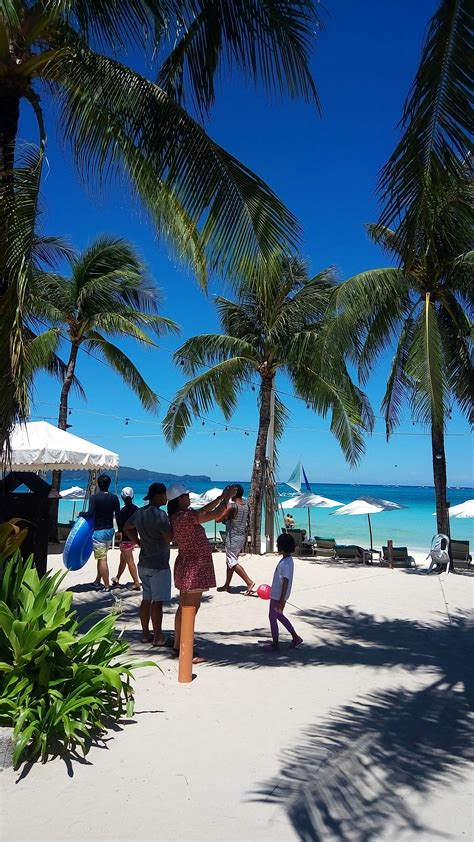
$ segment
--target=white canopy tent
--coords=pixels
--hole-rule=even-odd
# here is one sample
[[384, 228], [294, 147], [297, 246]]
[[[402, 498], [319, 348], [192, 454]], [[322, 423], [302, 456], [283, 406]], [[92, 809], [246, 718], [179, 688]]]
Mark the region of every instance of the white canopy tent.
[[56, 470], [116, 470], [119, 466], [119, 456], [115, 453], [56, 427], [45, 421], [37, 421], [19, 425], [14, 430], [11, 437], [11, 471], [29, 471], [34, 472]]

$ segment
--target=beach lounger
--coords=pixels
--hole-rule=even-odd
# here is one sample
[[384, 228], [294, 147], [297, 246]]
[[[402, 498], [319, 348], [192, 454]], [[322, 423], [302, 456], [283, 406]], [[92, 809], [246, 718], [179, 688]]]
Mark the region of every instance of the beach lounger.
[[471, 564], [472, 560], [469, 550], [469, 541], [464, 541], [452, 540], [451, 542], [452, 556], [455, 569], [470, 569], [474, 570], [474, 565]]
[[286, 528], [286, 533], [292, 536], [295, 542], [295, 555], [300, 555], [302, 551], [302, 544], [308, 542], [304, 542], [304, 537], [306, 534], [306, 530], [296, 529], [290, 529]]
[[380, 562], [380, 564], [384, 566], [403, 567], [409, 567], [413, 565], [416, 569], [416, 563], [414, 558], [408, 554], [407, 547], [393, 547], [391, 556], [389, 555], [388, 546], [382, 546], [382, 556]]
[[323, 538], [315, 535], [312, 547], [312, 554], [317, 557], [328, 558], [334, 558], [335, 552], [336, 542], [334, 538]]
[[340, 561], [348, 561], [360, 563], [370, 562], [371, 558], [370, 550], [367, 550], [357, 545], [343, 545], [335, 544], [335, 560]]

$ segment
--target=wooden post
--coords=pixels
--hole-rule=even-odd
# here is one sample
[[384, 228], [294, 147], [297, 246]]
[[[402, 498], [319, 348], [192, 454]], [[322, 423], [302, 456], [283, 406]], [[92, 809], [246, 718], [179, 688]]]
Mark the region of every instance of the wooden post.
[[393, 569], [393, 540], [388, 538], [387, 543], [387, 549], [389, 558], [390, 568]]
[[194, 644], [194, 634], [196, 610], [196, 605], [187, 603], [187, 595], [184, 595], [181, 610], [181, 622], [178, 683], [190, 683], [192, 680], [192, 667]]

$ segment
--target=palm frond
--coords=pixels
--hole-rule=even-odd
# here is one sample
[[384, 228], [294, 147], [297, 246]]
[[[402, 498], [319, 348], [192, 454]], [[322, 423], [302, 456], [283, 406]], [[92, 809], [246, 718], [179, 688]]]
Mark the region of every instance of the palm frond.
[[291, 2], [282, 3], [277, 0], [204, 0], [200, 3], [188, 4], [187, 14], [183, 14], [177, 43], [161, 67], [157, 83], [183, 105], [190, 98], [199, 112], [207, 112], [215, 101], [215, 77], [221, 65], [225, 69], [236, 66], [257, 83], [262, 83], [269, 93], [281, 95], [288, 93], [292, 98], [303, 96], [305, 100], [315, 102], [319, 109], [319, 100], [309, 66], [309, 54], [315, 31], [322, 28], [322, 19], [314, 2]]
[[438, 322], [438, 317], [435, 306], [428, 293], [425, 297], [424, 306], [414, 323], [411, 344], [406, 362], [406, 374], [413, 380], [412, 398], [411, 402], [415, 419], [424, 423], [443, 422], [448, 405], [448, 394], [446, 386], [444, 349]]
[[404, 109], [402, 124], [403, 135], [395, 150], [382, 171], [379, 182], [379, 191], [384, 207], [380, 222], [386, 226], [398, 219], [402, 219], [400, 237], [405, 255], [413, 254], [416, 246], [416, 231], [427, 197], [450, 177], [461, 178], [463, 161], [472, 148], [472, 122], [471, 97], [472, 81], [469, 69], [469, 57], [472, 52], [472, 18], [468, 0], [442, 0], [430, 23], [419, 68]]
[[96, 350], [116, 372], [121, 378], [135, 393], [145, 409], [156, 412], [159, 406], [159, 400], [157, 395], [148, 385], [138, 370], [129, 358], [119, 348], [108, 341], [96, 331], [90, 331], [84, 346], [90, 350]]
[[406, 370], [412, 342], [414, 329], [414, 318], [408, 317], [403, 324], [389, 374], [385, 393], [382, 402], [382, 410], [384, 414], [387, 440], [401, 420], [401, 411], [403, 403], [409, 398], [413, 390], [413, 382], [408, 376]]
[[163, 421], [163, 428], [166, 440], [170, 446], [175, 447], [182, 441], [192, 423], [193, 419], [207, 413], [216, 405], [220, 408], [226, 420], [230, 418], [235, 408], [238, 395], [243, 385], [243, 381], [250, 376], [252, 369], [247, 360], [236, 357], [232, 359], [223, 361], [189, 381], [178, 391]]
[[[232, 156], [208, 138], [203, 129], [184, 112], [163, 90], [121, 64], [91, 51], [78, 39], [70, 35], [70, 50], [75, 59], [65, 58], [51, 69], [51, 77], [62, 86], [62, 124], [66, 138], [71, 141], [77, 163], [84, 173], [127, 174], [139, 194], [144, 185], [152, 214], [165, 213], [169, 207], [170, 193], [199, 231], [209, 269], [232, 277], [251, 278], [255, 272], [255, 265], [262, 260], [269, 267], [274, 266], [276, 251], [293, 249], [298, 235], [297, 222], [266, 184]], [[155, 178], [155, 196], [150, 196], [150, 181]], [[163, 192], [167, 195], [164, 204], [160, 205]]]
[[174, 361], [181, 365], [184, 373], [194, 375], [200, 367], [212, 365], [237, 357], [243, 359], [257, 367], [259, 361], [251, 344], [237, 337], [220, 334], [203, 334], [189, 339], [174, 353]]

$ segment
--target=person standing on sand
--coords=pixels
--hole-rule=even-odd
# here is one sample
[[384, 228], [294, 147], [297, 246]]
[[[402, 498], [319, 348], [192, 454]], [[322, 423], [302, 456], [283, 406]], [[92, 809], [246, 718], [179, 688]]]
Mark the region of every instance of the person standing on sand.
[[243, 486], [238, 483], [236, 493], [229, 502], [223, 515], [220, 519], [226, 526], [225, 550], [226, 556], [226, 579], [224, 585], [217, 588], [219, 592], [229, 592], [231, 582], [234, 572], [244, 580], [247, 588], [245, 592], [246, 597], [254, 594], [255, 582], [251, 580], [243, 567], [239, 562], [239, 557], [245, 547], [247, 532], [249, 509], [248, 503], [243, 497]]
[[92, 539], [94, 556], [97, 561], [97, 577], [93, 584], [97, 588], [101, 588], [101, 578], [103, 581], [105, 591], [110, 591], [109, 570], [107, 560], [107, 554], [112, 544], [114, 534], [113, 515], [119, 523], [120, 513], [120, 504], [117, 495], [109, 492], [111, 478], [105, 474], [101, 474], [97, 480], [99, 491], [91, 496], [89, 500], [89, 507], [87, 512], [83, 512], [79, 515], [87, 519], [94, 519], [94, 528]]
[[124, 506], [120, 509], [120, 517], [118, 523], [118, 530], [120, 534], [120, 557], [117, 575], [112, 580], [112, 588], [120, 587], [120, 578], [127, 566], [133, 581], [132, 590], [141, 590], [141, 587], [133, 555], [133, 550], [137, 545], [122, 535], [124, 527], [127, 522], [139, 508], [133, 504], [134, 491], [132, 487], [124, 487], [121, 492], [121, 496], [124, 502]]
[[[180, 591], [180, 606], [176, 614], [173, 656], [178, 658], [179, 654], [181, 623], [181, 607], [192, 605], [198, 612], [201, 602], [203, 592], [216, 586], [214, 567], [212, 557], [212, 549], [202, 524], [217, 519], [223, 515], [229, 501], [237, 491], [235, 486], [227, 487], [220, 497], [201, 508], [196, 510], [190, 508], [189, 490], [179, 483], [175, 483], [167, 489], [168, 513], [178, 550], [174, 570], [174, 580], [176, 588]], [[194, 651], [193, 664], [202, 663], [206, 660]]]
[[270, 651], [279, 652], [279, 639], [278, 622], [280, 622], [293, 638], [289, 649], [293, 649], [303, 643], [303, 639], [298, 635], [291, 623], [283, 614], [286, 602], [291, 592], [293, 579], [294, 563], [292, 555], [295, 548], [295, 541], [291, 535], [284, 533], [277, 538], [277, 550], [283, 554], [276, 568], [272, 583], [269, 615], [272, 643], [267, 647]]
[[[169, 564], [170, 550], [170, 542], [173, 536], [168, 516], [160, 507], [166, 503], [166, 487], [161, 483], [152, 483], [144, 499], [149, 504], [137, 510], [124, 526], [124, 533], [132, 542], [140, 547], [138, 570], [143, 589], [143, 597], [140, 609], [140, 618], [142, 629], [142, 642], [151, 643], [157, 647], [164, 646], [168, 648], [173, 645], [172, 640], [164, 637], [162, 630], [163, 602], [169, 602], [171, 598], [171, 573]], [[153, 633], [150, 632], [150, 619]]]

